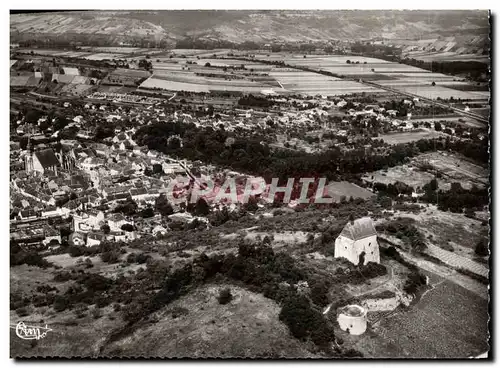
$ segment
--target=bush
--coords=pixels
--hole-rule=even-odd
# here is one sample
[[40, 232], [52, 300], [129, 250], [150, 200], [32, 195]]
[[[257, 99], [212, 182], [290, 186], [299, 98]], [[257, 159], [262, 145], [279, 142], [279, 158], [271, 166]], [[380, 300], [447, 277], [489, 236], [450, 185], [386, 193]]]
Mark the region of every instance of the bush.
[[99, 307], [96, 306], [92, 308], [90, 313], [94, 319], [99, 319], [102, 315], [101, 311]]
[[174, 318], [174, 319], [184, 315], [186, 315], [189, 313], [188, 309], [181, 307], [175, 307], [177, 308], [173, 308], [172, 312], [171, 310], [172, 318]]
[[326, 347], [335, 338], [333, 328], [323, 316], [320, 312], [312, 308], [311, 304], [307, 298], [296, 294], [295, 296], [287, 298], [284, 302], [282, 309], [279, 316], [280, 321], [283, 321], [289, 328], [293, 336], [300, 339], [305, 339], [309, 337], [317, 346]]
[[427, 277], [421, 274], [417, 271], [418, 272], [412, 272], [408, 277], [405, 284], [403, 289], [406, 293], [411, 294], [415, 294], [420, 287], [424, 285], [426, 285]]
[[69, 253], [71, 257], [79, 257], [84, 255], [84, 251], [85, 252], [83, 247], [75, 246], [73, 245], [68, 248], [68, 253]]
[[482, 238], [476, 245], [475, 250], [475, 254], [482, 257], [490, 255], [489, 254], [488, 243], [486, 239]]
[[70, 305], [70, 303], [67, 297], [61, 295], [57, 295], [54, 300], [53, 307], [56, 312], [61, 312], [68, 308]]
[[130, 253], [127, 257], [126, 259], [127, 263], [131, 264], [136, 262], [137, 256], [137, 254], [135, 253]]
[[102, 253], [100, 256], [103, 262], [112, 264], [114, 263], [118, 263], [120, 258], [121, 253], [120, 252], [119, 250], [112, 250]]
[[16, 246], [11, 246], [11, 253], [10, 260], [11, 266], [21, 265], [24, 264], [32, 266], [36, 266], [42, 268], [47, 268], [53, 265], [47, 261], [42, 257], [35, 251], [26, 251], [22, 250], [19, 246], [15, 245]]
[[16, 309], [16, 314], [20, 317], [24, 317], [28, 315], [29, 313], [26, 307], [21, 307]]
[[54, 281], [59, 282], [64, 282], [68, 281], [72, 279], [72, 275], [69, 272], [63, 271], [59, 272], [54, 276]]
[[121, 230], [128, 232], [130, 232], [134, 231], [134, 226], [130, 224], [127, 223], [121, 226]]
[[232, 299], [233, 297], [229, 288], [226, 288], [220, 291], [218, 299], [219, 303], [220, 304], [224, 305], [229, 303]]

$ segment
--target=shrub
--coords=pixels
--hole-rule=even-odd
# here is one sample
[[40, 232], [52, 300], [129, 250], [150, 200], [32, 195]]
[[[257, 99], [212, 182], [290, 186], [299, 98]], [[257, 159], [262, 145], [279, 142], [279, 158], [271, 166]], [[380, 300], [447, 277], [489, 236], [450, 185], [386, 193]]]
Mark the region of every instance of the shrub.
[[224, 305], [229, 303], [232, 299], [233, 297], [229, 288], [224, 288], [226, 289], [221, 290], [219, 294], [218, 300], [220, 304]]
[[137, 254], [135, 253], [131, 253], [127, 256], [126, 260], [128, 264], [129, 263], [131, 264], [136, 262]]
[[134, 231], [134, 226], [128, 223], [125, 224], [121, 226], [121, 230], [125, 231], [130, 232]]
[[24, 264], [32, 266], [36, 266], [42, 268], [46, 268], [52, 266], [52, 264], [39, 255], [36, 251], [30, 251], [26, 252], [26, 251], [20, 249], [15, 249], [11, 248], [11, 253], [10, 260], [11, 266], [21, 265]]
[[102, 315], [101, 311], [99, 307], [96, 306], [92, 308], [90, 313], [94, 319], [99, 319]]
[[295, 296], [287, 298], [284, 302], [279, 318], [282, 321], [288, 326], [293, 336], [300, 339], [305, 339], [310, 337], [315, 344], [319, 346], [327, 346], [334, 338], [334, 332], [332, 327], [319, 311], [313, 309], [307, 298], [296, 294]]
[[426, 285], [426, 276], [422, 275], [417, 271], [410, 274], [409, 274], [403, 289], [406, 293], [411, 294], [415, 294], [420, 287], [424, 285]]
[[72, 279], [72, 275], [69, 272], [63, 271], [59, 272], [54, 276], [54, 281], [59, 282], [64, 282], [68, 281]]
[[188, 309], [181, 307], [175, 307], [177, 308], [173, 308], [171, 312], [172, 316], [174, 319], [184, 315], [186, 315], [189, 313]]
[[68, 253], [69, 253], [71, 257], [79, 257], [84, 255], [84, 249], [83, 247], [75, 246], [73, 245], [68, 248]]
[[114, 263], [118, 263], [120, 258], [120, 251], [118, 250], [112, 250], [102, 253], [100, 256], [103, 262], [110, 263], [110, 264]]
[[143, 264], [147, 262], [150, 258], [151, 260], [151, 256], [145, 253], [139, 253], [136, 258], [136, 262], [139, 264]]
[[70, 302], [69, 301], [66, 297], [61, 295], [57, 295], [54, 300], [53, 307], [56, 312], [61, 312], [68, 308], [70, 306]]
[[29, 313], [26, 307], [21, 307], [16, 309], [16, 314], [20, 317], [24, 317], [28, 315]]
[[486, 239], [484, 238], [483, 237], [476, 245], [475, 250], [475, 254], [479, 256], [488, 256], [489, 254], [488, 243]]

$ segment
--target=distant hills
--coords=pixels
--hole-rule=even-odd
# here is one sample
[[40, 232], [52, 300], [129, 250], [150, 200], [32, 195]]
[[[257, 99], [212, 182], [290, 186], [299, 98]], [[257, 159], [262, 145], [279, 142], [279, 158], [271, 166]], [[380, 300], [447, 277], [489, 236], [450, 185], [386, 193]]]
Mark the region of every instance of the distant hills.
[[176, 41], [189, 37], [206, 40], [225, 41], [240, 43], [247, 41], [258, 42], [297, 42], [338, 40], [389, 39], [425, 39], [459, 35], [464, 39], [480, 36], [484, 42], [488, 42], [489, 24], [489, 11], [442, 11], [430, 10], [420, 11], [328, 10], [301, 11], [303, 10], [241, 11], [205, 10], [203, 11], [101, 11], [22, 14], [11, 14], [10, 19], [11, 42], [18, 42], [29, 38], [42, 40], [57, 37], [67, 38], [71, 37], [77, 40], [99, 39], [113, 44], [128, 43], [138, 39], [175, 44]]

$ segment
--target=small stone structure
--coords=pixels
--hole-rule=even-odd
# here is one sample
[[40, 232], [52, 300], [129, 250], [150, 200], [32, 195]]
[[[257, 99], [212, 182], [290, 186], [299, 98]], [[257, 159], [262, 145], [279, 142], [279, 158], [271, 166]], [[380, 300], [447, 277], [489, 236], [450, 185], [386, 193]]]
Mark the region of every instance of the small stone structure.
[[348, 332], [353, 335], [359, 335], [363, 334], [366, 330], [367, 326], [367, 313], [366, 309], [358, 305], [348, 305], [340, 309], [339, 314], [337, 320], [341, 329]]

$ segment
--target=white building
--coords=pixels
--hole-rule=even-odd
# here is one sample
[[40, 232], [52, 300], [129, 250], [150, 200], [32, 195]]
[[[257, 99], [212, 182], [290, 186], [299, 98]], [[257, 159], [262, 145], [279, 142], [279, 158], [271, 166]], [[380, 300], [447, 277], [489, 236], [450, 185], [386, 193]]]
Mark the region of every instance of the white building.
[[364, 258], [364, 264], [371, 262], [380, 263], [379, 245], [377, 241], [377, 233], [370, 217], [365, 217], [348, 222], [335, 242], [335, 258], [345, 258], [357, 266], [360, 262], [360, 258]]
[[346, 331], [353, 335], [359, 335], [363, 334], [366, 330], [367, 326], [367, 311], [363, 307], [356, 305], [348, 305], [341, 309], [337, 319], [340, 328], [344, 331]]

